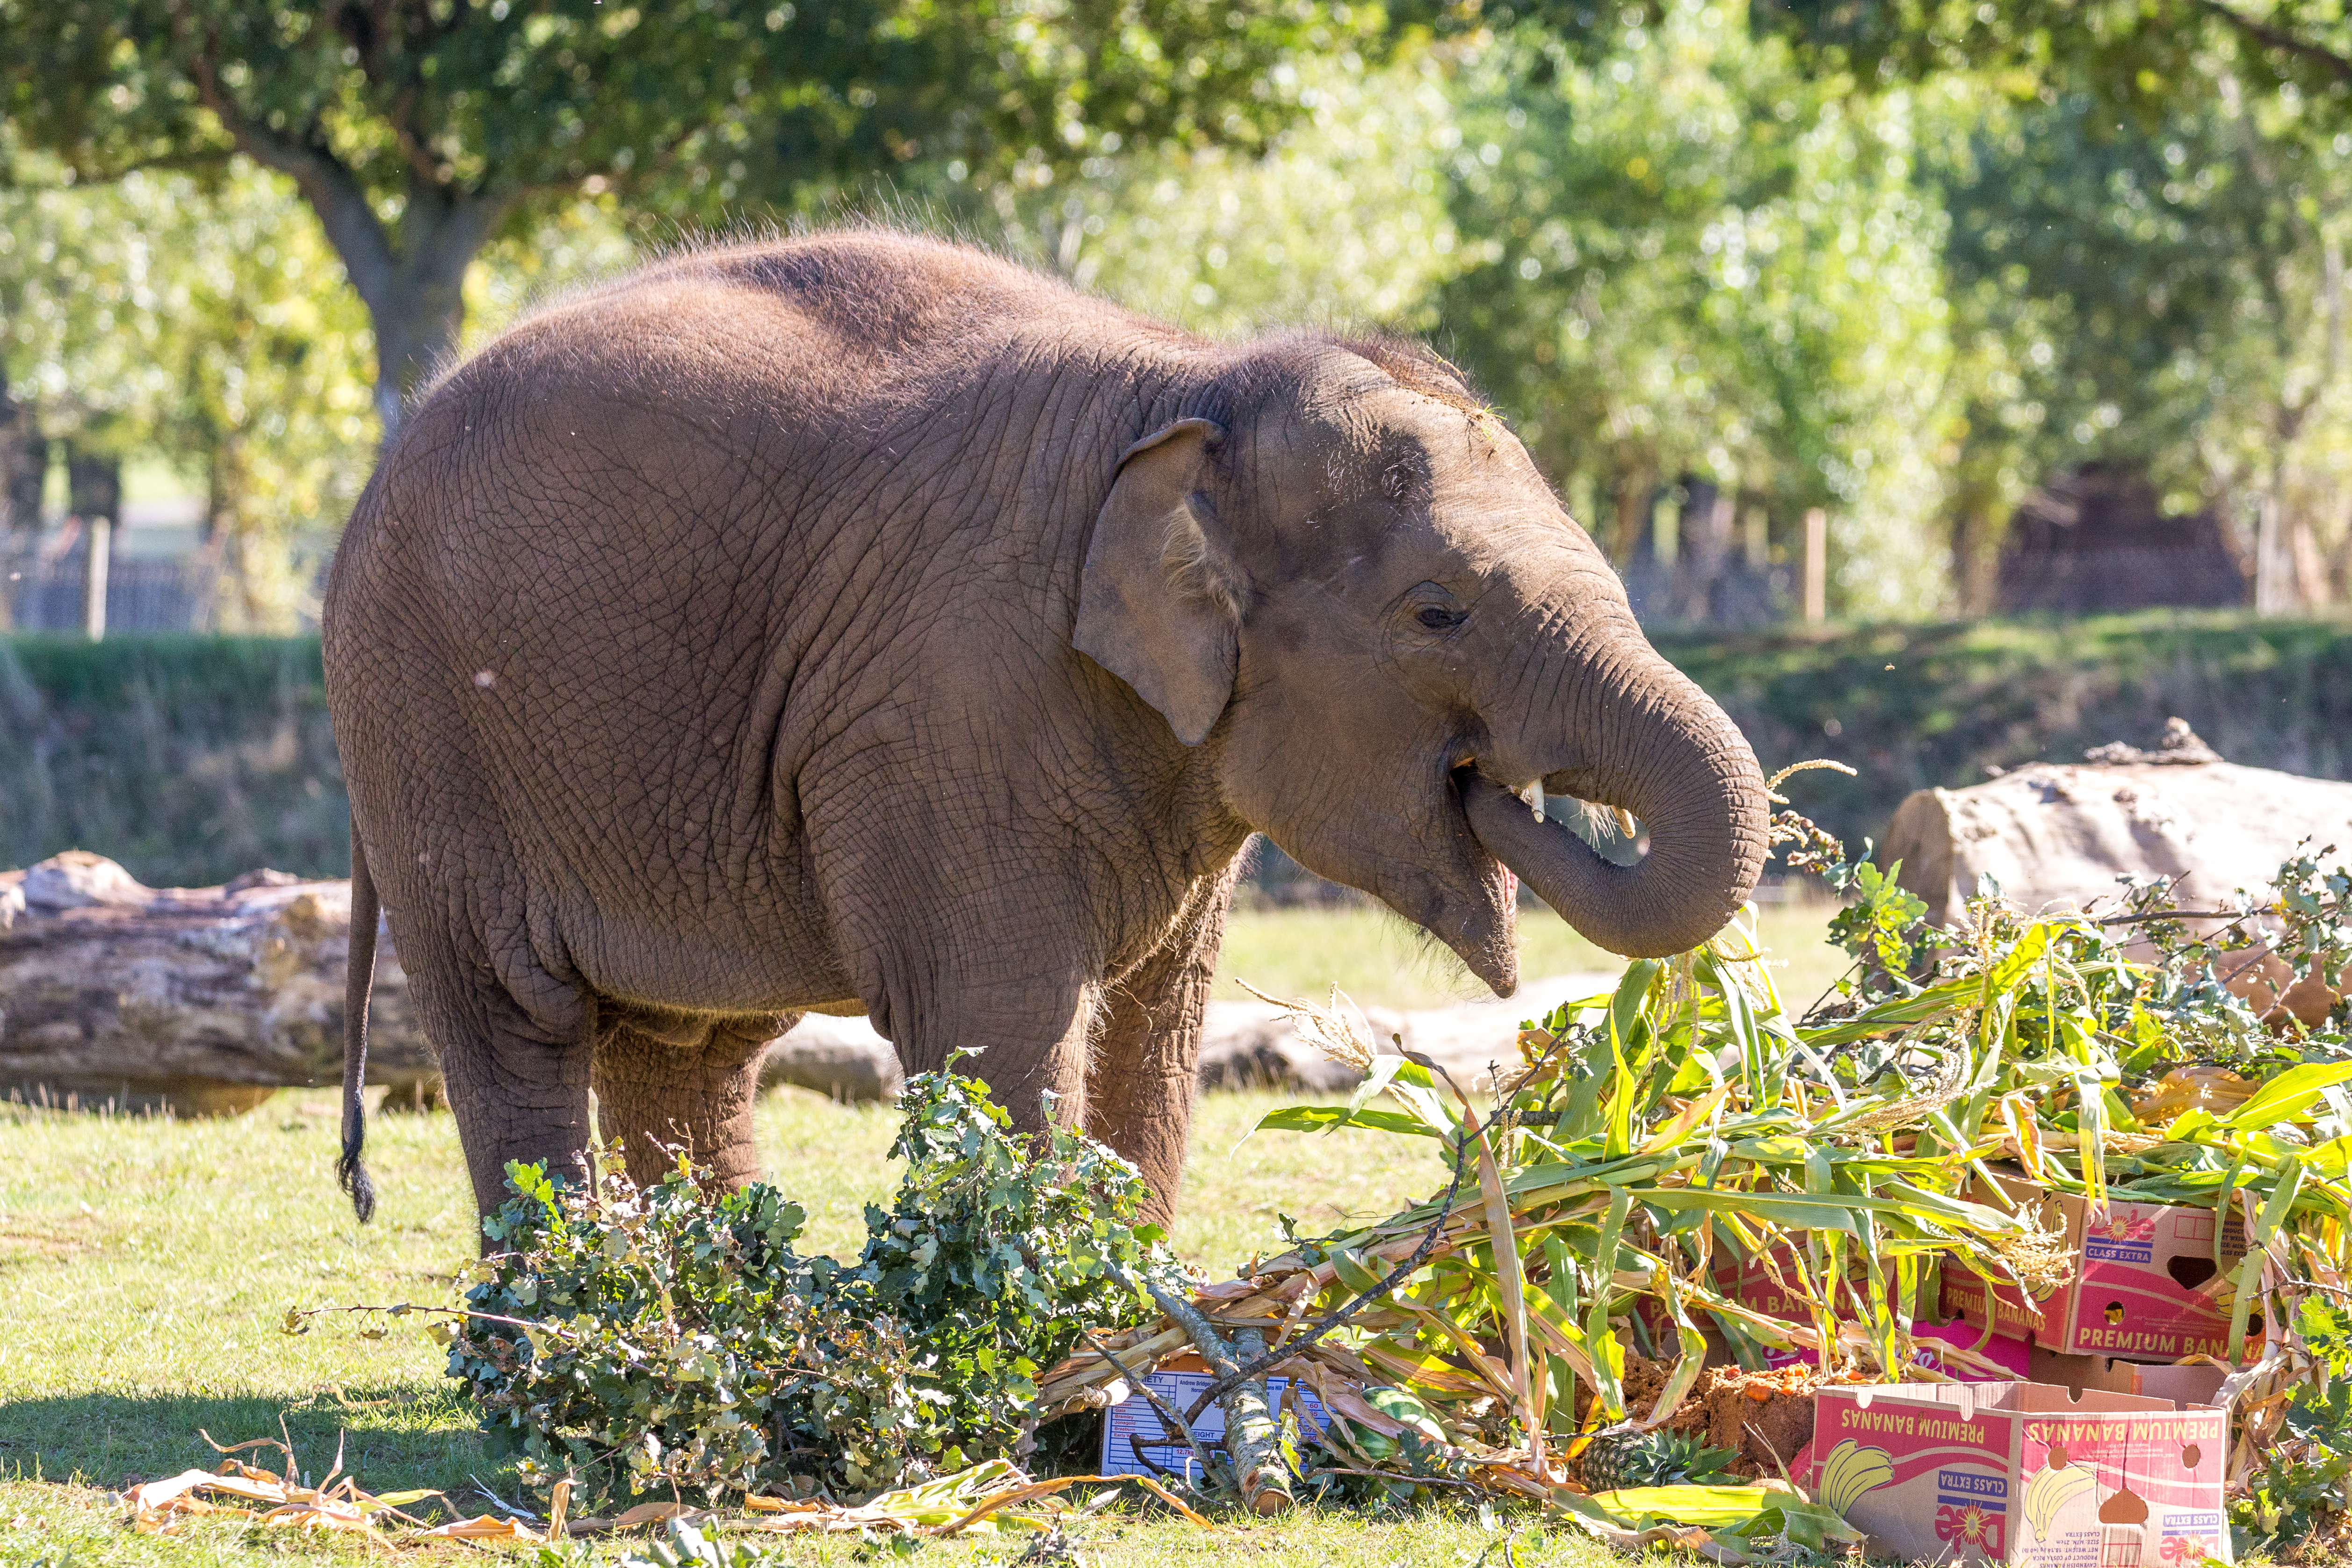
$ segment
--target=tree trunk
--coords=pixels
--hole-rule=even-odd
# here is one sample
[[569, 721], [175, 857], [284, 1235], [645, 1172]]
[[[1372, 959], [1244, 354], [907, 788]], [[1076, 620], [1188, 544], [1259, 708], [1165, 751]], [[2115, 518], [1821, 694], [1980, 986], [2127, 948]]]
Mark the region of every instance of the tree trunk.
[[1648, 468], [1621, 469], [1616, 487], [1613, 525], [1605, 549], [1612, 564], [1622, 572], [1631, 563], [1649, 528], [1651, 507], [1656, 486]]
[[377, 271], [380, 280], [360, 291], [369, 308], [379, 350], [375, 403], [385, 441], [395, 434], [409, 403], [454, 361], [459, 349], [464, 318], [463, 284], [471, 260], [503, 220], [509, 204], [503, 197], [457, 196], [430, 188], [413, 192], [401, 221], [395, 249]]
[[35, 407], [14, 398], [6, 384], [5, 366], [0, 366], [0, 533], [31, 532], [39, 528], [41, 499], [47, 470], [48, 443], [39, 431]]
[[396, 434], [407, 403], [456, 354], [463, 321], [462, 287], [467, 266], [510, 211], [519, 193], [509, 189], [467, 192], [416, 176], [410, 180], [398, 218], [388, 228], [367, 189], [322, 141], [297, 140], [245, 118], [207, 73], [200, 76], [201, 97], [226, 125], [239, 151], [295, 180], [369, 312], [377, 344], [378, 366], [374, 401], [386, 443]]
[[[0, 364], [0, 572], [5, 572], [38, 530], [41, 496], [47, 475], [47, 444], [38, 432], [35, 412], [30, 405], [17, 402], [8, 392], [5, 364]], [[13, 630], [15, 591], [4, 575], [0, 575], [0, 633]]]
[[2307, 509], [2297, 509], [2289, 527], [2288, 552], [2293, 569], [2296, 608], [2307, 610], [2326, 605], [2331, 598], [2329, 573]]

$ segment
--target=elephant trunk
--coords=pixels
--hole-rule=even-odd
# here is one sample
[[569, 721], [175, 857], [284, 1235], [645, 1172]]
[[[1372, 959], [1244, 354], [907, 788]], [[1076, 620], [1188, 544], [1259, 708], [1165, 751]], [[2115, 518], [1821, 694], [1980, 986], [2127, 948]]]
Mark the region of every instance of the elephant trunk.
[[1753, 753], [1727, 715], [1687, 677], [1651, 653], [1612, 672], [1597, 692], [1588, 735], [1599, 742], [1595, 764], [1547, 775], [1546, 790], [1625, 808], [1643, 821], [1653, 847], [1639, 862], [1622, 867], [1604, 860], [1563, 823], [1540, 820], [1511, 791], [1473, 769], [1457, 774], [1466, 817], [1480, 843], [1580, 932], [1608, 951], [1636, 957], [1664, 956], [1694, 948], [1718, 932], [1753, 891], [1766, 858], [1769, 819], [1765, 783]]

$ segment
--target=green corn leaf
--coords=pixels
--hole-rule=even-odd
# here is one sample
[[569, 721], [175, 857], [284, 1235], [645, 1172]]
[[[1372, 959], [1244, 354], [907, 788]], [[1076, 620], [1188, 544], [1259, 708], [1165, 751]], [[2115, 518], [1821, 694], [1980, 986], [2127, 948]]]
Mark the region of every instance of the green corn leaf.
[[2294, 1067], [2264, 1083], [2259, 1091], [2222, 1120], [2221, 1124], [2235, 1130], [2256, 1131], [2282, 1123], [2305, 1119], [2305, 1113], [2321, 1102], [2323, 1089], [2352, 1080], [2352, 1063], [2331, 1064], [2306, 1064]]
[[1609, 1322], [1614, 1302], [1613, 1284], [1619, 1240], [1633, 1202], [1630, 1188], [1613, 1188], [1591, 1258], [1593, 1280], [1584, 1333], [1585, 1346], [1593, 1362], [1596, 1395], [1612, 1420], [1623, 1419], [1625, 1413], [1622, 1390], [1622, 1348]]
[[1755, 1486], [1675, 1486], [1625, 1489], [1592, 1494], [1588, 1501], [1627, 1528], [1661, 1521], [1706, 1527], [1733, 1526], [1754, 1519], [1768, 1507], [1782, 1500], [1794, 1501], [1788, 1492]]
[[1265, 1115], [1257, 1124], [1258, 1130], [1314, 1132], [1330, 1130], [1341, 1126], [1359, 1126], [1385, 1132], [1437, 1137], [1446, 1137], [1446, 1133], [1418, 1116], [1397, 1112], [1368, 1109], [1356, 1111], [1336, 1106], [1291, 1106], [1278, 1109]]
[[1609, 1003], [1609, 1021], [1613, 1036], [1622, 1042], [1633, 1039], [1637, 1027], [1646, 1030], [1652, 987], [1664, 967], [1657, 960], [1643, 959], [1630, 962]]
[[1349, 1096], [1346, 1108], [1350, 1116], [1360, 1111], [1393, 1080], [1409, 1069], [1424, 1081], [1423, 1086], [1430, 1086], [1433, 1082], [1427, 1071], [1401, 1055], [1375, 1055], [1370, 1070], [1364, 1080]]
[[2300, 1160], [2290, 1157], [2280, 1167], [2275, 1177], [2275, 1186], [2260, 1210], [2249, 1240], [2253, 1248], [2266, 1248], [2293, 1207], [2301, 1186], [2303, 1168]]
[[1995, 996], [2014, 990], [2036, 962], [2042, 961], [2053, 935], [2064, 927], [2064, 923], [2041, 919], [2030, 925], [2008, 954], [1983, 973], [1979, 1005], [1989, 1005]]
[[1613, 1159], [1633, 1152], [1633, 1125], [1637, 1082], [1634, 1073], [1629, 1069], [1612, 1015], [1611, 1045], [1615, 1074], [1607, 1103], [1604, 1150]]
[[2250, 1324], [2252, 1309], [2256, 1294], [2265, 1254], [2259, 1247], [2249, 1250], [2238, 1267], [2233, 1280], [2234, 1296], [2225, 1348], [2233, 1360], [2244, 1342]]

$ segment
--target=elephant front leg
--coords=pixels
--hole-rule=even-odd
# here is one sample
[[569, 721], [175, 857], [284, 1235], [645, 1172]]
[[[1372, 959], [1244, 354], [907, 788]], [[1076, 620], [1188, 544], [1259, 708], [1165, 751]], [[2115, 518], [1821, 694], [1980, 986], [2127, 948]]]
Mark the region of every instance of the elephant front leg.
[[1086, 1126], [1089, 1134], [1136, 1164], [1151, 1189], [1144, 1218], [1164, 1227], [1172, 1222], [1187, 1151], [1205, 1012], [1233, 883], [1233, 873], [1202, 883], [1169, 936], [1132, 971], [1106, 988], [1102, 1021], [1087, 1081]]

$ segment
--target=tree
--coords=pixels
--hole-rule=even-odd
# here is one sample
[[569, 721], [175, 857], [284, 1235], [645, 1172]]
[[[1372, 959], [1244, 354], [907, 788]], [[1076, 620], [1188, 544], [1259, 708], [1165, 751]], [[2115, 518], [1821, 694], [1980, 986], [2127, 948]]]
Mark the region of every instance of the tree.
[[1530, 446], [1621, 565], [1653, 540], [1654, 497], [1688, 477], [1793, 525], [1807, 507], [1832, 510], [1841, 609], [1884, 615], [1934, 608], [1944, 583], [1922, 532], [1942, 497], [1936, 459], [1950, 422], [1938, 209], [1909, 179], [1916, 107], [1903, 95], [1861, 96], [1836, 76], [1807, 78], [1780, 41], [1752, 37], [1742, 4], [1672, 0], [1578, 38], [1526, 26], [1465, 57], [1457, 147], [1449, 152], [1455, 222], [1471, 259], [1444, 292], [1444, 317], [1464, 361], [1514, 414]]
[[[2352, 538], [2313, 466], [2341, 467], [2346, 217], [2352, 204], [2352, 26], [2340, 5], [2299, 0], [2016, 0], [1968, 6], [1934, 0], [1781, 0], [1771, 15], [1819, 71], [1861, 70], [1875, 79], [1965, 84], [1979, 112], [1930, 178], [1943, 189], [1954, 220], [1949, 258], [1966, 362], [1984, 374], [1970, 400], [1959, 489], [1975, 497], [1954, 520], [1962, 576], [1978, 578], [2000, 532], [1981, 517], [2018, 487], [1989, 477], [2095, 459], [2146, 468], [2181, 507], [2214, 503], [2252, 526], [2258, 605], [2272, 611], [2325, 600], [2352, 570]], [[2340, 533], [2332, 569], [2323, 559], [2322, 531]]]
[[2284, 95], [2318, 106], [2339, 125], [2352, 121], [2352, 16], [2336, 0], [1769, 0], [1759, 7], [1759, 20], [1792, 34], [1831, 63], [1883, 81], [1958, 71], [1995, 70], [2032, 86], [2072, 87], [2091, 92], [2105, 108], [2137, 113], [2146, 123], [2182, 106], [2184, 99], [2211, 99], [2221, 87], [2212, 67], [2221, 61], [2241, 92], [2260, 96]]
[[220, 622], [254, 630], [290, 630], [309, 582], [300, 544], [320, 549], [365, 474], [374, 425], [367, 409], [363, 313], [337, 282], [335, 261], [300, 203], [278, 178], [238, 161], [206, 179], [146, 170], [103, 186], [67, 188], [47, 178], [35, 188], [0, 192], [0, 363], [22, 428], [38, 442], [66, 441], [86, 460], [155, 453], [205, 486], [207, 540], [223, 567]]
[[1076, 158], [1160, 139], [1254, 141], [1286, 110], [1266, 72], [1293, 50], [1332, 42], [1337, 24], [1303, 0], [1082, 0], [1053, 7], [1020, 0], [724, 0], [603, 5], [599, 0], [0, 0], [0, 110], [26, 144], [56, 155], [78, 181], [111, 180], [140, 168], [216, 165], [235, 152], [289, 177], [321, 225], [373, 324], [377, 354], [375, 406], [388, 433], [409, 396], [458, 343], [467, 264], [495, 235], [521, 233], [553, 203], [609, 189], [683, 219], [712, 218], [754, 204], [805, 205], [811, 189], [929, 160], [962, 178], [1038, 180]]
[[[2013, 469], [2045, 471], [2094, 460], [2146, 471], [2182, 510], [2244, 497], [2272, 525], [2256, 553], [2313, 553], [2310, 513], [2280, 514], [2298, 446], [2341, 371], [2343, 172], [2330, 149], [2284, 125], [2191, 98], [2145, 130], [2076, 90], [2051, 105], [1991, 106], [1937, 172], [1954, 221], [1947, 256], [1962, 335], [2007, 364], [2006, 394], [1979, 396], [1972, 412], [1966, 468], [1994, 454]], [[1981, 547], [1993, 531], [1963, 528]], [[2301, 596], [2325, 596], [2315, 581]]]
[[1457, 138], [1444, 54], [1417, 44], [1378, 64], [1350, 52], [1300, 63], [1297, 78], [1299, 116], [1259, 149], [1171, 149], [1095, 162], [1077, 178], [1031, 193], [1003, 191], [996, 232], [1002, 243], [1144, 312], [1212, 335], [1301, 324], [1424, 332], [1435, 327], [1438, 287], [1461, 264], [1456, 234], [1446, 207], [1442, 150]]

